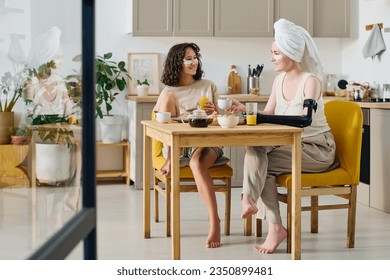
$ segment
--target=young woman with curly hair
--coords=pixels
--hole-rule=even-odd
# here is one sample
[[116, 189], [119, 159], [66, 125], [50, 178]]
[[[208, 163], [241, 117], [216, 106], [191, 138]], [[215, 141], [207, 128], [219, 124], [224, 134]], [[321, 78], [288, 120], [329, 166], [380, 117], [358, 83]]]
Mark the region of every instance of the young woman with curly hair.
[[[214, 103], [218, 99], [216, 85], [212, 82], [202, 78], [203, 74], [200, 50], [198, 46], [194, 43], [183, 43], [172, 46], [165, 61], [161, 80], [165, 87], [162, 91], [157, 101], [154, 112], [171, 112], [171, 116], [179, 116], [183, 114], [190, 113], [198, 107], [198, 102], [202, 91], [207, 91], [211, 93], [211, 98], [203, 108], [206, 112], [209, 115], [215, 112], [219, 112], [217, 107]], [[205, 147], [200, 148], [184, 148], [182, 151], [182, 157], [189, 158], [189, 165], [192, 171], [199, 193], [207, 208], [210, 225], [209, 234], [206, 240], [206, 247], [211, 248], [216, 248], [220, 246], [220, 220], [218, 214], [217, 203], [213, 185], [213, 181], [208, 172], [208, 168], [212, 166], [223, 154], [222, 148], [216, 147], [211, 148]], [[164, 176], [169, 176], [171, 171], [170, 147], [165, 147], [166, 153], [166, 161], [160, 171]]]

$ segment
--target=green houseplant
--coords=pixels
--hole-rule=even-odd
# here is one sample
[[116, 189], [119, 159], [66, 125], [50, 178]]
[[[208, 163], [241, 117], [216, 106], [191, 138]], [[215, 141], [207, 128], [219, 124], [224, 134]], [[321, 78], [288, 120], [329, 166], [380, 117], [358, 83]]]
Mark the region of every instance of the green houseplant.
[[11, 125], [8, 130], [11, 136], [11, 143], [15, 145], [26, 145], [30, 143], [32, 134], [32, 129], [29, 127], [22, 125], [17, 126]]
[[138, 96], [147, 96], [148, 94], [150, 85], [146, 78], [144, 81], [138, 80], [137, 81], [137, 90]]
[[97, 54], [95, 62], [96, 76], [96, 111], [97, 115], [101, 118], [105, 115], [109, 116], [112, 109], [113, 109], [112, 104], [116, 99], [116, 97], [119, 93], [119, 91], [123, 91], [127, 85], [127, 79], [131, 79], [130, 75], [129, 75], [124, 61], [116, 62], [110, 60], [112, 57], [112, 53], [107, 53], [102, 56], [98, 55]]
[[11, 138], [8, 129], [9, 127], [14, 125], [14, 114], [13, 110], [16, 103], [22, 95], [23, 89], [23, 83], [24, 71], [20, 71], [14, 75], [11, 74], [11, 72], [7, 72], [3, 75], [1, 79], [0, 90], [0, 144], [6, 144], [10, 143]]
[[100, 124], [102, 143], [116, 143], [121, 141], [123, 116], [119, 115], [114, 116], [111, 112], [113, 108], [112, 105], [119, 93], [125, 89], [127, 85], [127, 80], [131, 78], [128, 72], [124, 61], [115, 62], [111, 60], [112, 56], [112, 53], [108, 53], [96, 56], [95, 64], [96, 70], [96, 116], [100, 118]]

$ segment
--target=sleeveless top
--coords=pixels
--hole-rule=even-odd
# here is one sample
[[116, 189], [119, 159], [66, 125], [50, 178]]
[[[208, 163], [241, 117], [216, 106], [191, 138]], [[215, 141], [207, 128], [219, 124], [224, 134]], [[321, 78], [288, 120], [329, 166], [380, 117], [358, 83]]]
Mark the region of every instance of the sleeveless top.
[[[286, 100], [283, 95], [282, 88], [284, 79], [286, 72], [279, 74], [276, 86], [276, 100], [275, 115], [304, 115], [304, 111], [303, 104], [305, 98], [304, 93], [304, 87], [307, 80], [310, 76], [315, 76], [310, 73], [306, 73], [301, 80], [295, 96], [292, 100]], [[317, 101], [317, 108], [316, 113], [313, 109], [312, 121], [311, 126], [305, 127], [302, 133], [302, 138], [318, 135], [331, 130], [327, 122], [324, 112], [324, 102], [321, 93], [321, 95]]]

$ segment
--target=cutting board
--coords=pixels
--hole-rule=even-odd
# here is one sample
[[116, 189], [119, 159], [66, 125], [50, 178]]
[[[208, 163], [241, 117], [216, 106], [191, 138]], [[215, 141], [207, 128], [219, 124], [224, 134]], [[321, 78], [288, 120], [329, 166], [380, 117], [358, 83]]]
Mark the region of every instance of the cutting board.
[[228, 76], [227, 86], [230, 87], [230, 94], [241, 94], [242, 92], [241, 78], [240, 75], [237, 74], [236, 66], [232, 64], [230, 72]]

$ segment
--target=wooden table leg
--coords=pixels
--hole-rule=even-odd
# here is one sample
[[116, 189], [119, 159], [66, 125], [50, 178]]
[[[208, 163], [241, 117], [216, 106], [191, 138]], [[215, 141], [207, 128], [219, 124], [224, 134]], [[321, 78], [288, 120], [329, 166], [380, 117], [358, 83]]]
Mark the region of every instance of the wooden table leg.
[[179, 159], [180, 155], [179, 138], [178, 136], [173, 136], [171, 141], [172, 145], [171, 148], [171, 168], [172, 174], [171, 172], [172, 180], [172, 205], [171, 203], [172, 211], [171, 209], [172, 217], [172, 259], [176, 260], [180, 259], [180, 202], [180, 172]]
[[143, 180], [144, 184], [143, 189], [143, 201], [144, 223], [144, 238], [150, 238], [150, 222], [151, 224], [150, 217], [150, 171], [151, 165], [150, 167], [151, 151], [150, 153], [151, 147], [151, 138], [147, 136], [146, 135], [146, 129], [144, 126], [144, 136], [143, 159]]
[[291, 212], [292, 210], [291, 217], [292, 220], [291, 237], [292, 246], [291, 251], [291, 258], [294, 260], [301, 260], [301, 137], [300, 133], [294, 133], [294, 142], [292, 148], [292, 198], [291, 205], [292, 203]]

